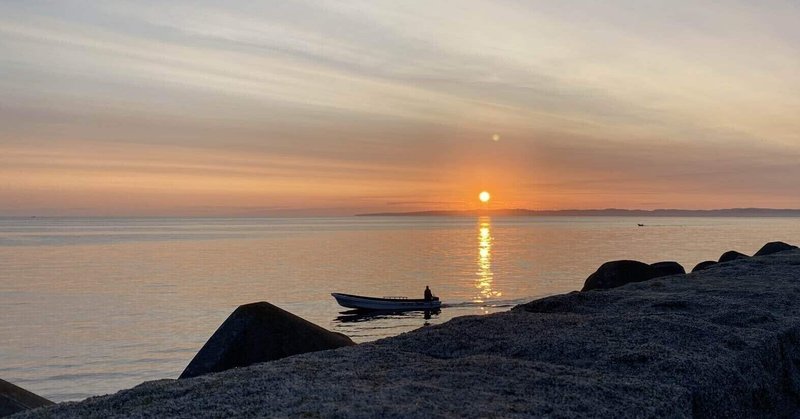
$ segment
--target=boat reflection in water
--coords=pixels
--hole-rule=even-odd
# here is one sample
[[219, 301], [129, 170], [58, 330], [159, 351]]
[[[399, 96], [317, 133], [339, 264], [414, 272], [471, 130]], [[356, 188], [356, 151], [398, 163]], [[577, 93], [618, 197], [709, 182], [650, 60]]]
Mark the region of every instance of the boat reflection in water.
[[372, 321], [381, 320], [404, 319], [410, 319], [421, 318], [428, 320], [440, 314], [442, 310], [436, 309], [437, 310], [413, 311], [373, 311], [351, 310], [340, 312], [340, 316], [336, 317], [337, 322], [347, 323]]
[[384, 337], [402, 334], [419, 328], [428, 326], [433, 323], [438, 323], [442, 321], [439, 310], [425, 311], [381, 312], [377, 311], [367, 312], [357, 310], [342, 311], [331, 323], [331, 329], [346, 335], [358, 343], [373, 341]]

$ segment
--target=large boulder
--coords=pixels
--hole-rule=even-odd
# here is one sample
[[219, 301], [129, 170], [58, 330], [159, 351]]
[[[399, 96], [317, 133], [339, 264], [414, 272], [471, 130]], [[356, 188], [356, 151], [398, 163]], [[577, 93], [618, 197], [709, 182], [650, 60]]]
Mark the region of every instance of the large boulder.
[[618, 260], [604, 263], [592, 274], [587, 278], [581, 291], [587, 291], [595, 289], [608, 289], [618, 287], [629, 283], [645, 281], [660, 276], [660, 271], [647, 264], [638, 261], [628, 260]]
[[191, 361], [179, 378], [182, 379], [278, 359], [293, 355], [354, 345], [353, 341], [343, 334], [331, 332], [266, 302], [260, 302], [240, 306], [228, 317]]
[[0, 379], [0, 417], [8, 416], [22, 411], [55, 404], [53, 402], [8, 382]]
[[673, 275], [686, 274], [686, 272], [682, 265], [674, 261], [664, 261], [651, 264], [650, 266], [658, 271], [658, 276], [666, 276]]
[[712, 266], [717, 264], [719, 262], [713, 261], [704, 261], [699, 263], [693, 268], [691, 272], [696, 272], [704, 270]]
[[754, 256], [762, 256], [784, 251], [789, 250], [797, 249], [797, 246], [786, 244], [788, 243], [777, 241], [775, 242], [770, 242], [764, 245]]
[[727, 252], [726, 252], [721, 255], [718, 262], [721, 263], [727, 262], [740, 259], [745, 259], [750, 257], [742, 253], [732, 250]]

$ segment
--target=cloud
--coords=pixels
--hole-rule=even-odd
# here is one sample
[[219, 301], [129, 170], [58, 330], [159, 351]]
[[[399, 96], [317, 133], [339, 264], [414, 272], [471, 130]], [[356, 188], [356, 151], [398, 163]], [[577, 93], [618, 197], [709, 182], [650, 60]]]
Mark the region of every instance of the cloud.
[[385, 203], [387, 204], [385, 205], [394, 206], [423, 205], [446, 206], [450, 206], [456, 204], [463, 204], [463, 201], [390, 201]]
[[[328, 200], [332, 194], [374, 203], [390, 189], [389, 202], [407, 202], [411, 205], [463, 205], [477, 188], [490, 187], [520, 206], [555, 205], [591, 195], [601, 198], [691, 189], [695, 193], [781, 203], [798, 191], [789, 181], [800, 149], [800, 80], [800, 32], [795, 24], [800, 13], [792, 3], [771, 1], [764, 4], [628, 1], [503, 2], [304, 2], [133, 2], [112, 0], [88, 6], [80, 2], [0, 2], [0, 148], [6, 152], [3, 174], [22, 183], [0, 188], [0, 202], [63, 204], [32, 195], [69, 184], [74, 197], [99, 194], [104, 176], [150, 200], [153, 189], [175, 188], [184, 201], [169, 204], [186, 208], [233, 193], [258, 201], [265, 190], [283, 206], [339, 205]], [[497, 132], [504, 141], [486, 141]]]

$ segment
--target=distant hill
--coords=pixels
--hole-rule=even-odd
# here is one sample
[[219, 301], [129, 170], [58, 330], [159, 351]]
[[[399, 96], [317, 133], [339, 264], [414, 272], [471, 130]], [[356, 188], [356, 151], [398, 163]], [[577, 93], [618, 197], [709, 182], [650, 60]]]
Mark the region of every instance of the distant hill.
[[648, 217], [800, 217], [800, 209], [739, 208], [704, 210], [667, 209], [645, 210], [619, 209], [611, 208], [604, 209], [572, 210], [574, 209], [558, 210], [503, 209], [487, 210], [469, 210], [457, 211], [439, 210], [408, 212], [392, 212], [357, 214], [355, 216], [483, 216], [487, 215], [500, 216], [625, 216]]

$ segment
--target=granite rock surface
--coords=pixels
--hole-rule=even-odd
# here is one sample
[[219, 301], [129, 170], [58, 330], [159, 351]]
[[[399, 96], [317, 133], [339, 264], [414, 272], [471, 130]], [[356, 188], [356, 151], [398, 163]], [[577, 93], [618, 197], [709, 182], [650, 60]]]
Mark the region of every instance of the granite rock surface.
[[5, 417], [19, 412], [44, 406], [48, 406], [53, 404], [53, 402], [4, 380], [0, 379], [0, 417]]
[[342, 334], [332, 332], [266, 302], [259, 302], [240, 306], [225, 320], [187, 366], [179, 378], [183, 379], [274, 360], [298, 354], [355, 345], [351, 339]]

